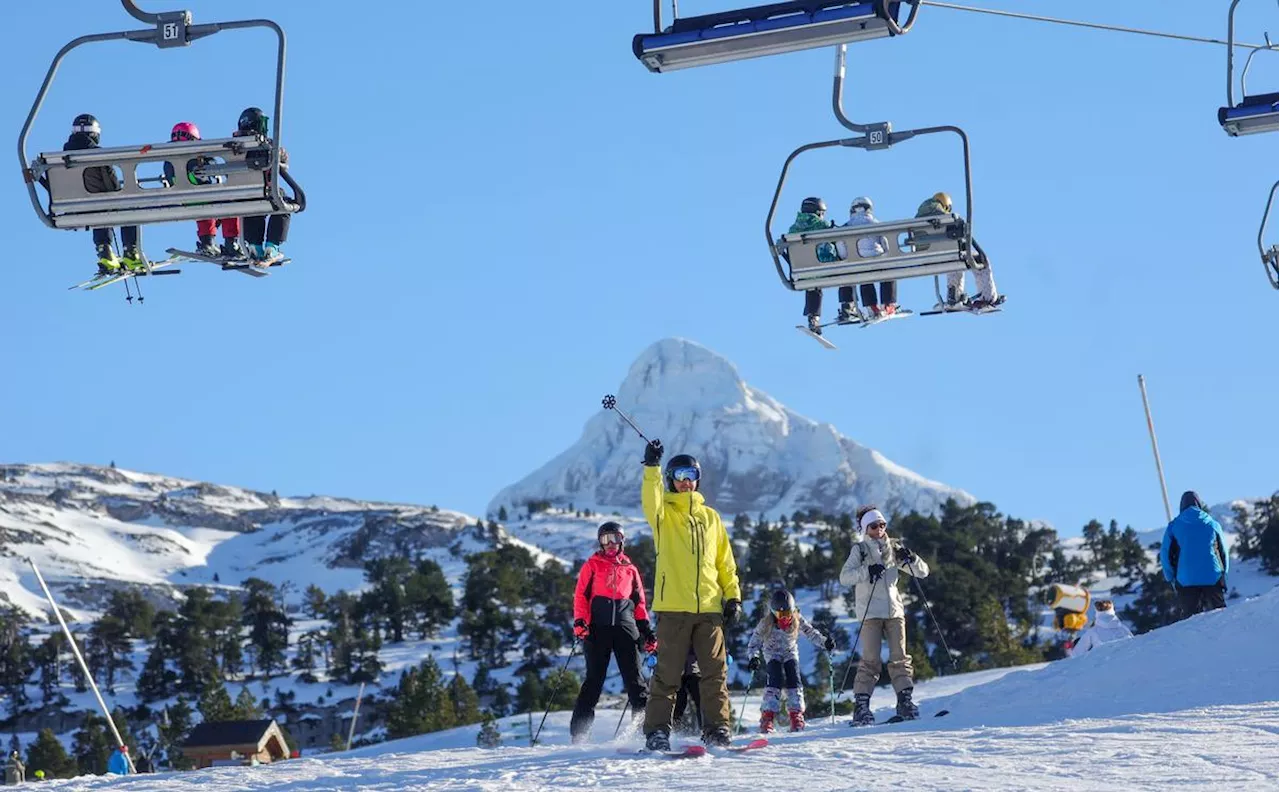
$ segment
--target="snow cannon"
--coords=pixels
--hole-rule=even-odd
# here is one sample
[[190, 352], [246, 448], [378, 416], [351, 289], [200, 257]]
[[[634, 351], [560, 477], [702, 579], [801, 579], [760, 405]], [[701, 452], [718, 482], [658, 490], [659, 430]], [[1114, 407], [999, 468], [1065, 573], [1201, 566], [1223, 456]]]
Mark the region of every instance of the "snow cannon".
[[1064, 584], [1053, 584], [1045, 593], [1046, 603], [1054, 609], [1054, 629], [1076, 632], [1084, 629], [1087, 624], [1087, 614], [1091, 601], [1091, 596], [1086, 588]]

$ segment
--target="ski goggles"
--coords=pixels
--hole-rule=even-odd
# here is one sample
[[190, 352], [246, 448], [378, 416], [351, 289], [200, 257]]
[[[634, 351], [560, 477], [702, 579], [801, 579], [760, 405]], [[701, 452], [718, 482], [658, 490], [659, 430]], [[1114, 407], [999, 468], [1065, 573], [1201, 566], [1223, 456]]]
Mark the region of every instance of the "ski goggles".
[[695, 467], [687, 466], [685, 467], [678, 467], [672, 470], [671, 476], [674, 481], [698, 481], [700, 477], [699, 470]]
[[605, 534], [599, 541], [602, 547], [609, 546], [622, 546], [624, 543], [624, 537], [618, 534]]
[[774, 610], [773, 613], [775, 617], [778, 621], [790, 620], [794, 616], [794, 612], [791, 610]]

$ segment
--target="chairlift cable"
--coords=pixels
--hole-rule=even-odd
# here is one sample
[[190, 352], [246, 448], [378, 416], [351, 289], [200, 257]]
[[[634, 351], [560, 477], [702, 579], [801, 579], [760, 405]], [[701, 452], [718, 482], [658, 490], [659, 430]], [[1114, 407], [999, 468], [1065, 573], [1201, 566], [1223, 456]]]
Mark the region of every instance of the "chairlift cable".
[[[1228, 46], [1228, 42], [1223, 40], [1154, 31], [1142, 29], [1042, 16], [999, 10], [960, 5], [932, 0], [920, 0], [920, 4], [958, 10], [1042, 22], [1150, 36], [1200, 43], [1207, 43]], [[1277, 50], [1277, 45], [1258, 45], [1236, 42], [1233, 46], [1251, 49]]]

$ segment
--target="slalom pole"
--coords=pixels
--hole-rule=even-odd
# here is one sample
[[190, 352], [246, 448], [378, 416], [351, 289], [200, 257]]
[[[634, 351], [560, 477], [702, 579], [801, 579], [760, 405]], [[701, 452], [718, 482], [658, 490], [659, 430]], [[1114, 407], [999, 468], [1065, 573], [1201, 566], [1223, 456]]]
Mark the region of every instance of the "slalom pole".
[[554, 687], [548, 701], [547, 707], [536, 731], [531, 740], [531, 745], [536, 745], [538, 736], [539, 736], [552, 705], [557, 694], [565, 673], [576, 652], [579, 640], [575, 637], [571, 647], [571, 651], [563, 666], [555, 688]]
[[1171, 522], [1173, 518], [1160, 455], [1158, 448], [1154, 426], [1147, 395], [1144, 376], [1139, 373], [1138, 381], [1151, 442], [1165, 509], [1167, 522]]
[[603, 409], [615, 411], [637, 434], [646, 443], [650, 441], [629, 416], [617, 407], [617, 400], [614, 395], [608, 394], [602, 400]]
[[93, 677], [88, 668], [72, 634], [61, 613], [43, 577], [33, 559], [27, 559], [45, 595], [51, 606], [59, 624], [71, 647], [72, 651], [88, 682], [106, 719], [108, 725], [116, 741], [116, 746], [126, 748], [122, 753], [128, 764], [131, 774], [137, 774], [136, 768], [124, 742], [113, 720]]

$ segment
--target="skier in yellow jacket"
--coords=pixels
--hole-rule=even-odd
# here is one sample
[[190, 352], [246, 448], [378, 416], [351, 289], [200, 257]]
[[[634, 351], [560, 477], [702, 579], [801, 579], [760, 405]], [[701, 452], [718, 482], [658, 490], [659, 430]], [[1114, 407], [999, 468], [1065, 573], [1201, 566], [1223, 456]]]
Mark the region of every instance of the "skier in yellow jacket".
[[671, 458], [662, 472], [658, 469], [664, 451], [661, 442], [653, 439], [645, 448], [641, 504], [651, 528], [657, 557], [652, 611], [657, 614], [658, 660], [650, 684], [644, 727], [648, 750], [670, 751], [670, 736], [675, 699], [691, 647], [701, 671], [700, 692], [704, 743], [714, 746], [727, 746], [731, 741], [724, 624], [736, 622], [741, 614], [741, 593], [731, 543], [719, 513], [707, 506], [698, 488], [702, 469], [694, 457], [682, 453]]

